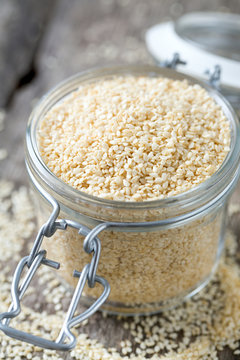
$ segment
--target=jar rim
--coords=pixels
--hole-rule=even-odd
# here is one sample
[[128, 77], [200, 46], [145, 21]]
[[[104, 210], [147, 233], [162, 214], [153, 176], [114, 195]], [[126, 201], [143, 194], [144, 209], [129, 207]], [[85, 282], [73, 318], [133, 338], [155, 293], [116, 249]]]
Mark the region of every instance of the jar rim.
[[[103, 68], [96, 68], [83, 72], [78, 73], [61, 82], [42, 97], [31, 113], [27, 127], [26, 136], [26, 162], [32, 173], [49, 188], [65, 199], [70, 199], [75, 203], [83, 202], [98, 205], [104, 207], [116, 209], [117, 208], [146, 210], [158, 208], [164, 208], [178, 205], [186, 210], [196, 204], [203, 204], [214, 198], [222, 192], [231, 181], [234, 176], [238, 176], [238, 169], [240, 154], [240, 128], [237, 116], [229, 102], [216, 90], [202, 81], [172, 69], [149, 65], [127, 65], [125, 66], [111, 66]], [[128, 201], [110, 200], [85, 193], [72, 187], [68, 184], [64, 182], [53, 173], [42, 160], [38, 149], [36, 136], [37, 126], [42, 116], [56, 103], [76, 89], [83, 83], [117, 75], [125, 76], [129, 75], [166, 77], [177, 80], [181, 80], [185, 79], [194, 84], [198, 84], [205, 88], [207, 91], [221, 107], [230, 124], [231, 130], [231, 137], [230, 150], [220, 167], [212, 176], [200, 184], [180, 194], [162, 199], [149, 200], [136, 202], [137, 201]]]

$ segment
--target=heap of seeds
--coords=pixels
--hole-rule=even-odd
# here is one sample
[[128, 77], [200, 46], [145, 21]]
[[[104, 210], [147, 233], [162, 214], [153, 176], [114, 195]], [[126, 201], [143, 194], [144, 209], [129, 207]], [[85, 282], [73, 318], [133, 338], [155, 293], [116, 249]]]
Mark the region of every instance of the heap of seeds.
[[47, 165], [54, 174], [73, 187], [89, 194], [108, 199], [127, 201], [140, 201], [160, 199], [184, 192], [206, 180], [219, 168], [229, 150], [230, 138], [229, 124], [222, 110], [200, 85], [191, 85], [186, 81], [176, 81], [166, 78], [157, 78], [122, 76], [83, 85], [76, 91], [52, 108], [41, 122], [38, 134], [40, 154]]
[[[214, 279], [203, 291], [175, 309], [167, 311], [162, 314], [144, 317], [127, 318], [120, 320], [120, 326], [124, 327], [123, 338], [112, 348], [106, 348], [95, 339], [91, 338], [91, 330], [93, 323], [88, 329], [88, 323], [74, 331], [77, 336], [77, 347], [68, 355], [70, 359], [92, 360], [109, 359], [121, 360], [125, 359], [142, 360], [146, 359], [165, 360], [218, 360], [218, 353], [226, 346], [230, 347], [237, 357], [240, 352], [240, 271], [237, 263], [239, 259], [239, 252], [235, 238], [228, 233], [225, 256]], [[10, 302], [10, 286], [11, 278], [9, 274], [12, 270], [9, 263], [11, 259], [19, 260], [25, 240], [33, 231], [32, 207], [26, 189], [22, 188], [13, 192], [14, 185], [4, 181], [0, 181], [0, 211], [1, 215], [0, 238], [1, 255], [0, 264], [1, 269], [0, 276], [0, 311], [6, 311]], [[23, 306], [18, 328], [45, 337], [56, 337], [64, 317], [63, 304], [65, 300], [68, 304], [71, 294], [65, 290], [55, 276], [55, 272], [51, 272], [45, 266], [38, 270], [40, 275], [38, 286], [30, 287], [30, 298], [40, 290], [41, 294], [31, 304]], [[24, 360], [28, 359], [39, 360], [61, 360], [65, 358], [63, 354], [55, 351], [38, 349], [32, 345], [11, 339], [0, 332], [0, 359], [7, 359]], [[112, 322], [112, 317], [107, 317], [101, 320], [107, 330], [108, 321]], [[240, 208], [235, 206], [233, 209], [235, 216], [240, 216]], [[44, 304], [45, 300], [51, 304], [53, 309], [48, 309]], [[38, 307], [41, 309], [40, 313], [36, 312]], [[16, 327], [16, 320], [11, 322]], [[94, 332], [95, 336], [99, 323]], [[40, 289], [44, 285], [44, 290]]]

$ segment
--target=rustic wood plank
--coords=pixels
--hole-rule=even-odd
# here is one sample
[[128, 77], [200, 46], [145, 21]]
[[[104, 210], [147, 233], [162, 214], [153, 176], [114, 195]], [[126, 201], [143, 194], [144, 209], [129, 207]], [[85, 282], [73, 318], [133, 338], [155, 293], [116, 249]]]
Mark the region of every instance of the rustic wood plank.
[[[151, 0], [147, 2], [143, 0], [119, 1], [107, 0], [61, 0], [56, 7], [53, 20], [50, 24], [46, 35], [42, 40], [41, 49], [38, 53], [35, 62], [37, 76], [29, 85], [16, 91], [13, 101], [6, 115], [6, 129], [0, 136], [0, 148], [7, 148], [9, 155], [7, 159], [0, 163], [2, 177], [12, 180], [17, 184], [27, 184], [27, 178], [24, 166], [24, 151], [23, 142], [27, 119], [33, 105], [37, 99], [53, 86], [71, 74], [96, 66], [115, 64], [142, 63], [153, 62], [146, 49], [144, 41], [144, 33], [147, 28], [169, 17], [175, 17], [186, 11], [209, 10], [229, 10], [233, 12], [240, 12], [240, 2], [236, 0], [218, 0], [211, 2], [204, 0], [200, 2], [196, 0], [190, 2], [186, 0], [176, 4], [173, 0]], [[32, 22], [27, 25], [27, 34], [34, 28], [37, 34], [35, 40], [40, 38], [43, 32], [49, 10], [49, 2], [45, 0], [41, 2], [36, 1], [33, 6], [31, 0], [23, 2], [29, 11], [28, 15], [17, 5], [18, 1], [10, 2], [1, 0], [5, 13], [0, 12], [0, 23], [18, 16], [18, 24], [10, 27], [10, 45], [5, 42], [0, 33], [0, 80], [2, 85], [0, 91], [1, 105], [5, 106], [19, 79], [30, 69], [37, 43], [25, 37], [26, 33], [15, 35], [32, 13], [38, 18], [37, 22]], [[97, 339], [107, 346], [114, 346], [119, 347], [119, 342], [127, 333], [123, 329], [121, 321], [116, 321], [114, 317], [103, 318], [101, 314], [95, 314], [84, 329], [91, 338]], [[227, 349], [219, 355], [219, 359], [239, 359]], [[17, 61], [18, 57], [12, 57], [12, 48], [17, 47], [16, 53], [23, 58], [21, 62]], [[233, 227], [239, 236], [240, 232], [237, 220], [233, 220]], [[234, 201], [240, 201], [240, 186], [238, 187]], [[64, 359], [71, 359], [70, 354], [64, 354]], [[36, 296], [28, 301], [34, 305]], [[45, 11], [41, 8], [40, 3], [45, 3]]]

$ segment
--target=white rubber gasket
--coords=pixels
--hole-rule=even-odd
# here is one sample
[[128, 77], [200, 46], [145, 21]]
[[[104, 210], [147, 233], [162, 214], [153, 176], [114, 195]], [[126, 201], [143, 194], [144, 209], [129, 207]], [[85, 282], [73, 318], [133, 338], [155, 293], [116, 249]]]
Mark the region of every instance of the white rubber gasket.
[[183, 73], [202, 79], [207, 79], [206, 70], [213, 71], [216, 64], [221, 66], [221, 81], [222, 85], [240, 89], [240, 62], [215, 55], [183, 39], [176, 33], [173, 22], [165, 22], [154, 26], [147, 30], [145, 37], [148, 50], [155, 59], [159, 62], [166, 60], [171, 60], [174, 53], [179, 53], [181, 60], [187, 61], [187, 65], [178, 65], [177, 69]]

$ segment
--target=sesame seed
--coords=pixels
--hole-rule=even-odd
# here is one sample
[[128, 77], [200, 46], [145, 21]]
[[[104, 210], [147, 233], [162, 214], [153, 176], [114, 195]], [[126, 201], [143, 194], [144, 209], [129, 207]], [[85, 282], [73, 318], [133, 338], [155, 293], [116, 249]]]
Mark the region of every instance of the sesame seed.
[[[166, 78], [155, 78], [126, 76], [116, 77], [110, 80], [102, 80], [80, 86], [79, 89], [51, 108], [42, 120], [38, 134], [38, 140], [41, 156], [51, 171], [71, 186], [89, 194], [113, 200], [136, 201], [143, 201], [169, 197], [186, 191], [206, 180], [220, 167], [229, 150], [230, 136], [229, 124], [222, 110], [201, 86], [188, 84], [187, 81], [173, 80]], [[178, 172], [178, 177], [172, 178], [171, 182], [165, 181]]]

